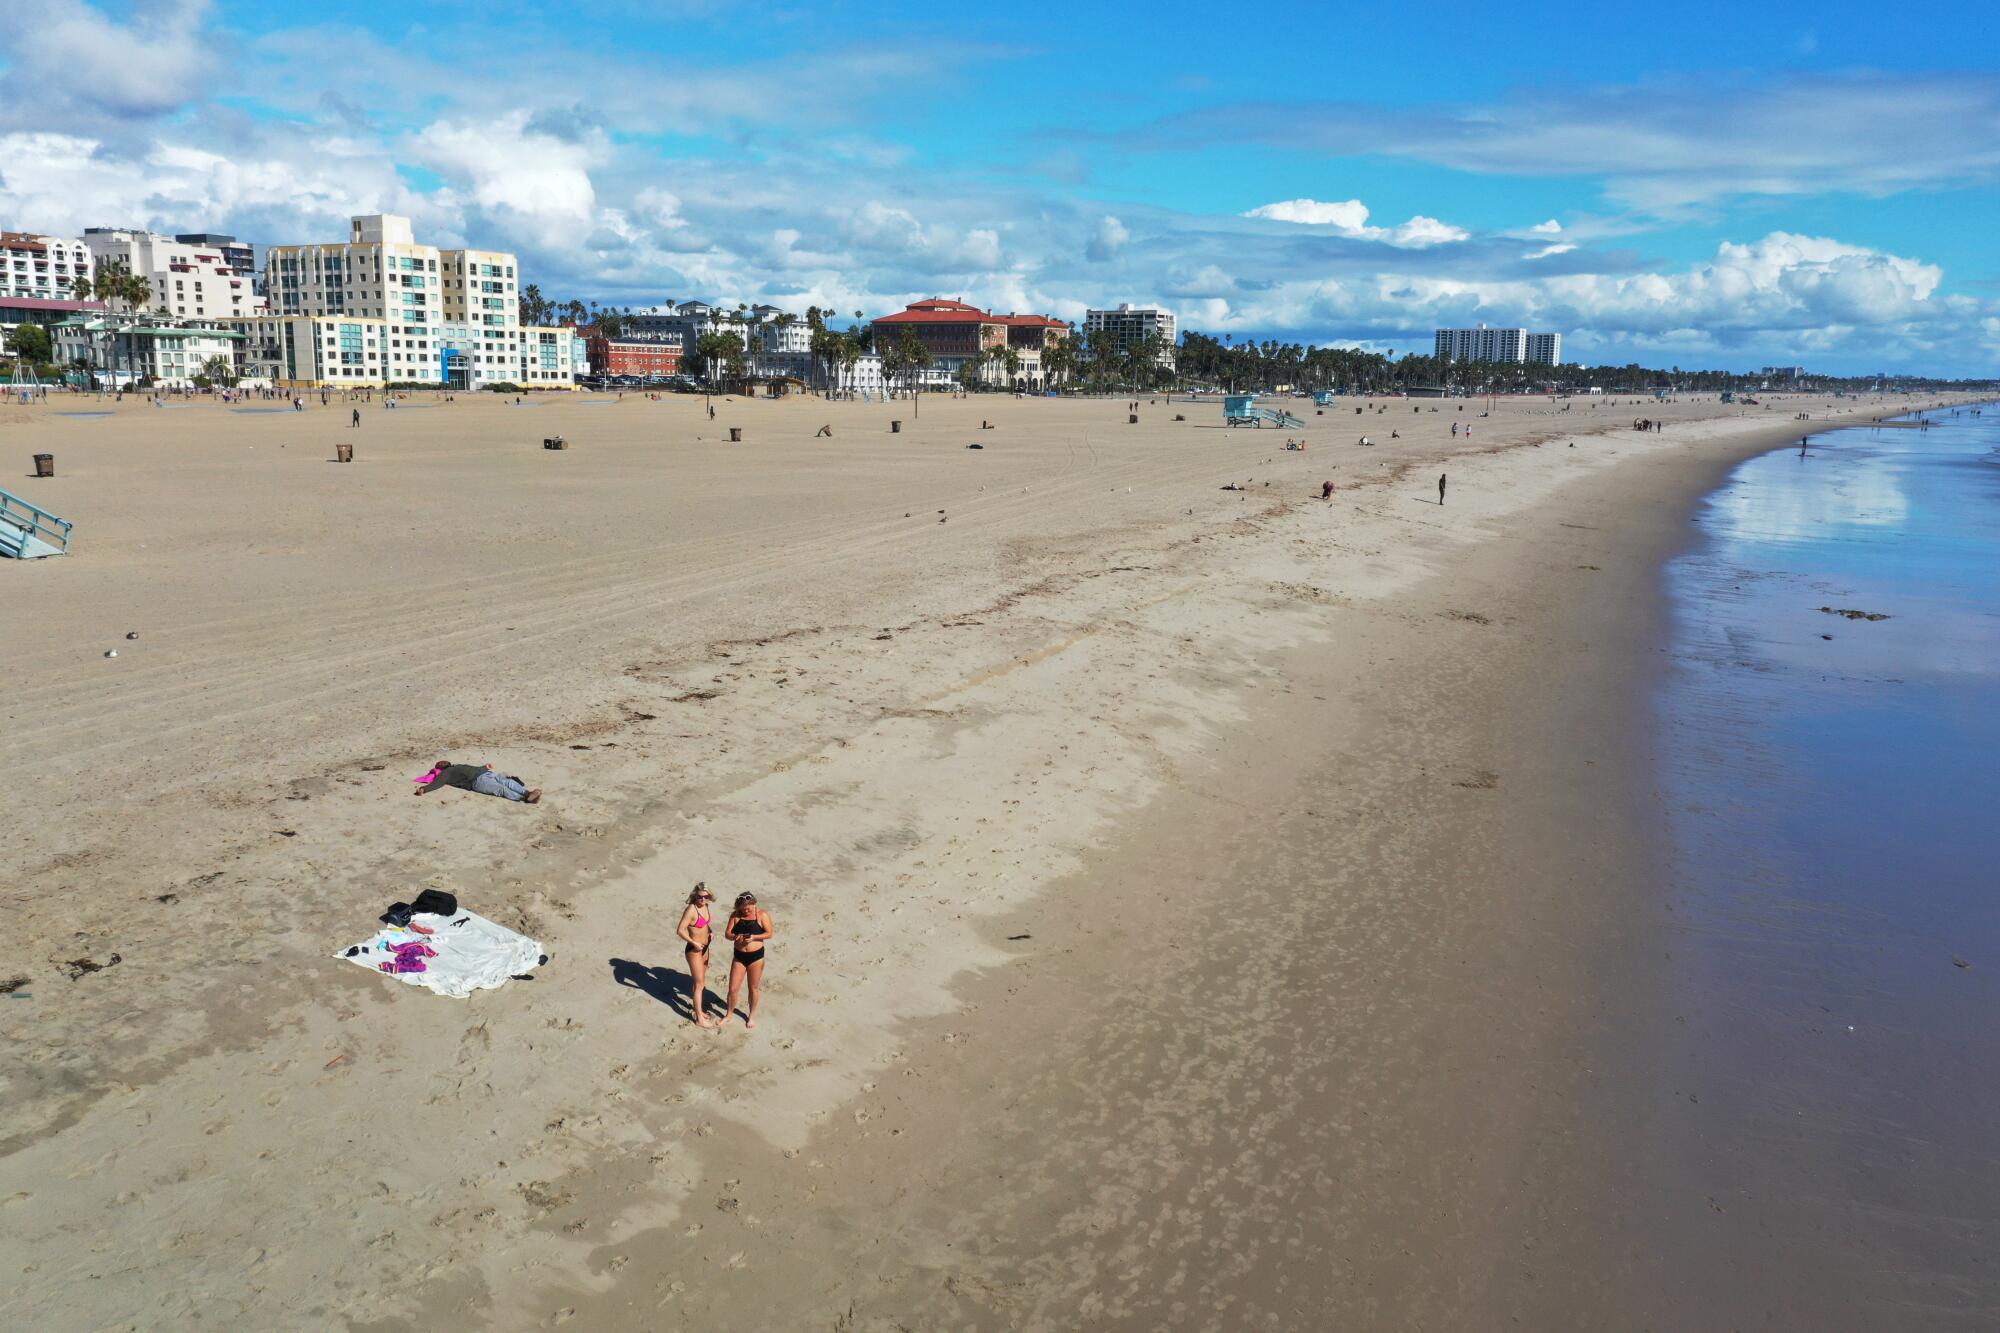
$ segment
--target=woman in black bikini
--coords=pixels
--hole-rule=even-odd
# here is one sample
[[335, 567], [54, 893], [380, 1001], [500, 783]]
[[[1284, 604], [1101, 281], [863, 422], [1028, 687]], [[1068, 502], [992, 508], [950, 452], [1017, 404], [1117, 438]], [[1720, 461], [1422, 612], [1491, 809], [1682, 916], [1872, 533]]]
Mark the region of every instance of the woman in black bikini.
[[690, 977], [690, 996], [693, 1018], [698, 1027], [711, 1028], [720, 1026], [707, 1018], [705, 1011], [706, 998], [705, 977], [708, 964], [713, 898], [703, 883], [697, 883], [690, 895], [677, 929], [677, 935], [684, 941], [686, 961]]
[[725, 931], [735, 947], [730, 970], [724, 1021], [735, 1012], [738, 993], [747, 981], [748, 1001], [746, 1027], [755, 1028], [766, 942], [775, 934], [771, 915], [758, 906], [755, 895], [747, 892], [738, 896]]

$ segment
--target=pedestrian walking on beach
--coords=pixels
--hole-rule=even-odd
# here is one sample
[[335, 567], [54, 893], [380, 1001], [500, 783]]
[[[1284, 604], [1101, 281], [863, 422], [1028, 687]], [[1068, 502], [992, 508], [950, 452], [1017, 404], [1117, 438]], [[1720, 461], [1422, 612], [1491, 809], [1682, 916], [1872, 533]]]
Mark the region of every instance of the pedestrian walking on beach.
[[1439, 503], [1441, 507], [1444, 505], [1446, 492], [1447, 482], [1446, 474], [1441, 473], [1437, 483], [1438, 489]]
[[755, 895], [747, 892], [738, 896], [727, 925], [726, 933], [733, 947], [724, 1018], [725, 1024], [736, 1011], [738, 994], [747, 987], [746, 1027], [754, 1028], [760, 996], [766, 942], [775, 934], [771, 915], [758, 906]]
[[351, 428], [358, 428], [361, 423], [361, 415], [358, 408], [354, 408], [352, 412]]
[[705, 883], [697, 883], [690, 894], [676, 932], [685, 944], [684, 952], [690, 979], [689, 997], [693, 1019], [697, 1026], [711, 1029], [720, 1026], [707, 1017], [705, 980], [712, 932], [713, 895], [705, 888]]
[[1323, 482], [1322, 491], [1322, 497], [1323, 501], [1330, 501], [1334, 493], [1334, 483], [1330, 479]]

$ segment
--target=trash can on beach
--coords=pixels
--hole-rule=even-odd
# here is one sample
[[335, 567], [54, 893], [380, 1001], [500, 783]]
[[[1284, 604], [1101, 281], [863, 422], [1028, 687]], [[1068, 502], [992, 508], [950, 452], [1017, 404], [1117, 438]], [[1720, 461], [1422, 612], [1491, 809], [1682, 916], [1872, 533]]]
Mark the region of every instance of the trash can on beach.
[[730, 442], [742, 442], [742, 428], [738, 427], [730, 427], [728, 430]]
[[900, 433], [903, 422], [899, 419], [892, 419], [890, 422], [890, 433]]
[[337, 461], [341, 463], [350, 463], [353, 459], [353, 445], [349, 443], [336, 443], [336, 449]]
[[53, 454], [43, 453], [36, 453], [33, 457], [35, 468], [35, 477], [47, 478], [55, 476]]

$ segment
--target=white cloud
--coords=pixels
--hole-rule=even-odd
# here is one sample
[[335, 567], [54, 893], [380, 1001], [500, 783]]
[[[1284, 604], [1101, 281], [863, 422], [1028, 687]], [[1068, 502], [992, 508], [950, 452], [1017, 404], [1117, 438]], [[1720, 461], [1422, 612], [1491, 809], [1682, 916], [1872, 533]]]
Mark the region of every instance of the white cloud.
[[1331, 226], [1348, 235], [1363, 236], [1371, 233], [1367, 223], [1370, 209], [1358, 199], [1335, 202], [1298, 198], [1263, 205], [1249, 210], [1243, 216], [1303, 224]]
[[1306, 225], [1330, 227], [1341, 235], [1358, 239], [1375, 240], [1406, 248], [1420, 248], [1463, 241], [1471, 235], [1467, 231], [1424, 215], [1417, 215], [1396, 227], [1386, 228], [1368, 225], [1370, 210], [1359, 200], [1327, 201], [1299, 198], [1258, 206], [1242, 214], [1247, 217]]
[[597, 201], [590, 168], [605, 161], [607, 138], [600, 129], [577, 130], [570, 138], [530, 127], [530, 113], [524, 110], [479, 121], [438, 120], [406, 138], [400, 147], [404, 159], [433, 169], [478, 209], [513, 222], [543, 228], [580, 225], [591, 217]]
[[1614, 200], [1640, 208], [1667, 209], [1740, 195], [1801, 196], [1841, 191], [1874, 194], [2000, 180], [2000, 80], [1988, 73], [1861, 73], [1751, 79], [1719, 77], [1582, 89], [1528, 89], [1495, 104], [1401, 107], [1339, 102], [1223, 104], [1175, 115], [1118, 137], [1125, 145], [1165, 149], [1255, 143], [1336, 157], [1379, 155], [1416, 159], [1468, 172], [1527, 177], [1600, 176]]
[[1086, 244], [1085, 251], [1086, 258], [1092, 262], [1101, 263], [1113, 257], [1130, 238], [1130, 232], [1118, 217], [1105, 215], [1099, 221], [1095, 232]]
[[1561, 234], [1562, 226], [1560, 222], [1554, 219], [1550, 219], [1530, 227], [1529, 231], [1533, 233], [1550, 235]]
[[209, 7], [207, 0], [143, 0], [132, 6], [130, 22], [121, 23], [81, 0], [15, 0], [8, 6], [6, 68], [0, 75], [0, 101], [57, 111], [53, 123], [143, 117], [170, 111], [199, 93], [214, 68], [215, 58], [202, 39], [201, 24]]

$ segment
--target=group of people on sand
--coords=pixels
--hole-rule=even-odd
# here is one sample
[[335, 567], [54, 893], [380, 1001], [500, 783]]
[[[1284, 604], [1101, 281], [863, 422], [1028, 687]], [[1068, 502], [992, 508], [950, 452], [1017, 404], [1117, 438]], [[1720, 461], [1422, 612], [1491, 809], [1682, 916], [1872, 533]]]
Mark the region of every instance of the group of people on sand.
[[[750, 891], [738, 895], [726, 920], [717, 924], [713, 895], [703, 883], [696, 883], [688, 898], [675, 932], [683, 942], [688, 974], [692, 1021], [703, 1029], [721, 1028], [738, 1010], [739, 995], [748, 1001], [742, 1011], [748, 1028], [755, 1028], [761, 996], [766, 944], [776, 934], [773, 918]], [[439, 758], [415, 783], [414, 795], [423, 796], [449, 787], [533, 805], [541, 800], [542, 789], [529, 789], [519, 778], [497, 772], [490, 765], [462, 764]], [[722, 1021], [709, 1018], [706, 983], [711, 946], [718, 932], [732, 949]]]
[[720, 925], [721, 937], [730, 943], [732, 950], [722, 1022], [711, 1021], [707, 1013], [708, 994], [706, 984], [711, 945], [716, 935], [714, 895], [698, 882], [689, 896], [676, 932], [683, 943], [689, 978], [692, 1021], [699, 1027], [711, 1029], [723, 1027], [736, 1012], [738, 996], [747, 990], [746, 1028], [756, 1028], [765, 959], [765, 946], [776, 932], [771, 914], [759, 906], [755, 893], [739, 893], [729, 917]]

